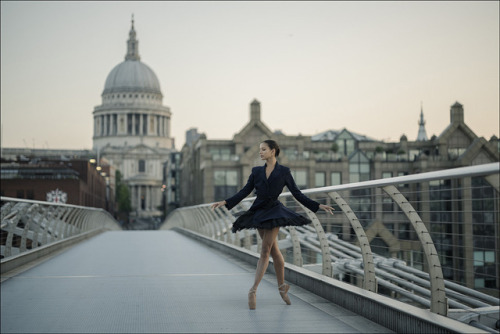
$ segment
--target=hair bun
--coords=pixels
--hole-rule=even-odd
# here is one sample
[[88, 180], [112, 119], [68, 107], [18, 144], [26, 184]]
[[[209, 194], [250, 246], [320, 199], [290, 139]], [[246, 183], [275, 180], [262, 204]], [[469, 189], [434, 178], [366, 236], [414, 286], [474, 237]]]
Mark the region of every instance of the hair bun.
[[277, 142], [273, 140], [270, 139], [268, 140], [263, 141], [263, 143], [266, 143], [272, 151], [274, 148], [275, 152], [275, 157], [278, 157], [280, 152], [280, 148]]

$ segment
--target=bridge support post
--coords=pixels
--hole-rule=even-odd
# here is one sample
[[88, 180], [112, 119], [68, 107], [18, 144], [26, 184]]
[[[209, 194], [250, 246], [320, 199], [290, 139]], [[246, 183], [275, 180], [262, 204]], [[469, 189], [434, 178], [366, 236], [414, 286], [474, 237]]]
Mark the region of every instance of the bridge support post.
[[207, 224], [214, 225], [217, 232], [216, 231], [216, 235], [220, 236], [217, 238], [222, 241], [223, 239], [223, 235], [224, 228], [220, 226], [220, 220], [217, 214], [208, 207], [203, 207], [200, 209], [204, 211], [204, 216], [207, 222]]
[[420, 217], [413, 207], [394, 185], [382, 187], [383, 189], [401, 209], [405, 214], [414, 228], [421, 243], [428, 264], [431, 288], [431, 312], [446, 316], [448, 311], [448, 304], [445, 292], [445, 285], [441, 266], [437, 252], [431, 237]]
[[303, 260], [301, 250], [300, 241], [298, 237], [297, 233], [294, 227], [289, 225], [288, 230], [289, 230], [293, 248], [293, 264], [297, 266], [302, 267], [303, 265]]
[[329, 192], [328, 196], [337, 203], [348, 219], [355, 233], [360, 245], [362, 256], [364, 273], [363, 288], [369, 291], [377, 292], [377, 283], [373, 258], [373, 254], [367, 237], [362, 226], [353, 211], [343, 198], [336, 192]]
[[296, 202], [300, 205], [307, 215], [310, 218], [318, 236], [319, 241], [322, 254], [322, 274], [329, 277], [333, 277], [333, 272], [328, 241], [326, 235], [322, 226], [319, 220], [316, 215], [312, 211], [308, 209], [295, 199]]
[[[230, 212], [224, 205], [221, 209], [223, 213], [223, 217], [226, 228], [226, 232], [228, 235], [229, 238], [231, 231], [231, 225], [234, 220], [234, 217]], [[233, 244], [238, 245], [239, 247], [240, 244], [239, 237], [236, 233], [233, 237]]]

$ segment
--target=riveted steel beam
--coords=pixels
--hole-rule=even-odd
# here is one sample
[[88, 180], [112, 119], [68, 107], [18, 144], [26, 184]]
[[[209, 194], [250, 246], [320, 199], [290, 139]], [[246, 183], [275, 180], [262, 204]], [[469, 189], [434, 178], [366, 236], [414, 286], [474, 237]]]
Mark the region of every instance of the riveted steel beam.
[[[219, 213], [221, 218], [221, 222], [224, 223], [225, 229], [228, 234], [228, 237], [231, 238], [229, 234], [231, 229], [231, 225], [234, 218], [228, 209], [224, 206], [223, 205], [220, 209], [219, 207]], [[233, 236], [232, 239], [233, 244], [239, 244], [236, 239], [236, 236]]]
[[201, 217], [198, 211], [199, 210], [193, 209], [195, 210], [191, 210], [191, 213], [197, 222], [200, 227], [201, 234], [202, 234], [209, 237], [215, 238], [215, 237], [210, 235], [211, 231], [210, 233], [209, 229], [204, 222]]
[[293, 248], [293, 263], [294, 265], [302, 267], [303, 265], [303, 259], [301, 250], [300, 241], [296, 230], [293, 226], [289, 226], [288, 229], [289, 230]]
[[65, 224], [62, 218], [64, 214], [67, 209], [64, 207], [59, 207], [56, 209], [55, 220], [55, 225], [54, 227], [55, 233], [57, 240], [61, 240], [64, 236], [63, 231]]
[[322, 256], [322, 274], [326, 276], [332, 277], [333, 275], [332, 265], [330, 255], [328, 240], [319, 220], [315, 214], [310, 210], [304, 206], [294, 198], [295, 201], [302, 207], [306, 214], [312, 222], [312, 224], [316, 231], [320, 244]]
[[[230, 235], [231, 228], [233, 221], [234, 223], [234, 217], [230, 212], [224, 205], [220, 210], [219, 213], [221, 213], [221, 218], [222, 218], [221, 222], [223, 222], [227, 233], [229, 237]], [[236, 240], [236, 235], [234, 235], [233, 237], [232, 235], [232, 240], [233, 244], [238, 245], [239, 245], [239, 240]]]
[[337, 203], [349, 221], [355, 233], [360, 245], [363, 262], [364, 275], [363, 284], [363, 288], [373, 292], [377, 292], [377, 282], [375, 272], [375, 268], [372, 251], [367, 237], [364, 230], [357, 217], [351, 208], [338, 192], [333, 191], [328, 193], [328, 196]]
[[[34, 211], [38, 208], [38, 204], [32, 204], [26, 212], [26, 217], [23, 217], [25, 222], [21, 238], [20, 252], [23, 252], [27, 250], [27, 245], [28, 233], [31, 227], [31, 224], [33, 220], [34, 215]], [[31, 246], [32, 248], [33, 246], [33, 241]]]
[[194, 230], [192, 226], [192, 222], [190, 225], [190, 221], [188, 215], [188, 214], [184, 208], [180, 208], [182, 209], [179, 209], [181, 225], [184, 228], [188, 228], [192, 230]]
[[200, 218], [205, 226], [212, 231], [214, 240], [216, 238], [220, 239], [221, 241], [223, 237], [222, 233], [223, 233], [221, 228], [217, 225], [212, 223], [212, 221], [207, 214], [205, 207], [198, 207], [197, 211], [198, 211]]
[[448, 311], [448, 304], [445, 292], [445, 285], [441, 266], [437, 251], [430, 235], [428, 231], [417, 212], [404, 196], [399, 191], [395, 186], [392, 185], [383, 187], [383, 190], [387, 193], [406, 215], [415, 230], [420, 241], [428, 264], [431, 287], [431, 312], [446, 316]]
[[220, 222], [219, 224], [217, 217], [218, 218], [217, 214], [213, 211], [207, 206], [200, 208], [203, 210], [208, 223], [215, 226], [218, 233], [218, 237], [221, 242], [224, 238], [223, 233], [224, 235], [224, 228], [220, 226]]

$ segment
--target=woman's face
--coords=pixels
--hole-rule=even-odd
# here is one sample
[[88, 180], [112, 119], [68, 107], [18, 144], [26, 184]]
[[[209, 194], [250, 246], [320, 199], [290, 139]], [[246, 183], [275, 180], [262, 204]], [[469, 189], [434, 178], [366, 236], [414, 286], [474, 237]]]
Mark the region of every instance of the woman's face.
[[267, 143], [261, 143], [260, 146], [260, 156], [261, 160], [266, 160], [274, 156], [275, 154], [275, 149], [271, 150]]

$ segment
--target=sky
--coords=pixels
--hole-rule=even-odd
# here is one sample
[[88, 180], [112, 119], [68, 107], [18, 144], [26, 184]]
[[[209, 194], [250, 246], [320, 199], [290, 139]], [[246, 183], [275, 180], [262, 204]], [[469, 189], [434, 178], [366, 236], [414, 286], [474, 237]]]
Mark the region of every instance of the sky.
[[313, 135], [324, 131], [344, 129], [386, 142], [397, 141], [404, 133], [410, 141], [417, 138], [419, 114], [422, 106], [428, 137], [439, 135], [450, 123], [449, 107], [457, 101], [464, 106], [466, 124], [480, 137], [499, 136], [499, 1], [388, 2], [292, 1], [164, 1], [141, 2], [125, 1], [52, 1], [1, 1], [1, 147], [65, 149], [92, 149], [94, 107], [100, 105], [106, 78], [112, 68], [124, 60], [132, 13], [134, 17], [141, 60], [157, 74], [164, 97], [163, 104], [171, 108], [172, 116], [171, 130], [178, 150], [182, 149], [187, 129], [196, 128], [210, 139], [232, 139], [249, 121], [249, 106], [253, 99], [261, 101], [261, 120], [272, 130], [280, 130], [288, 135]]

